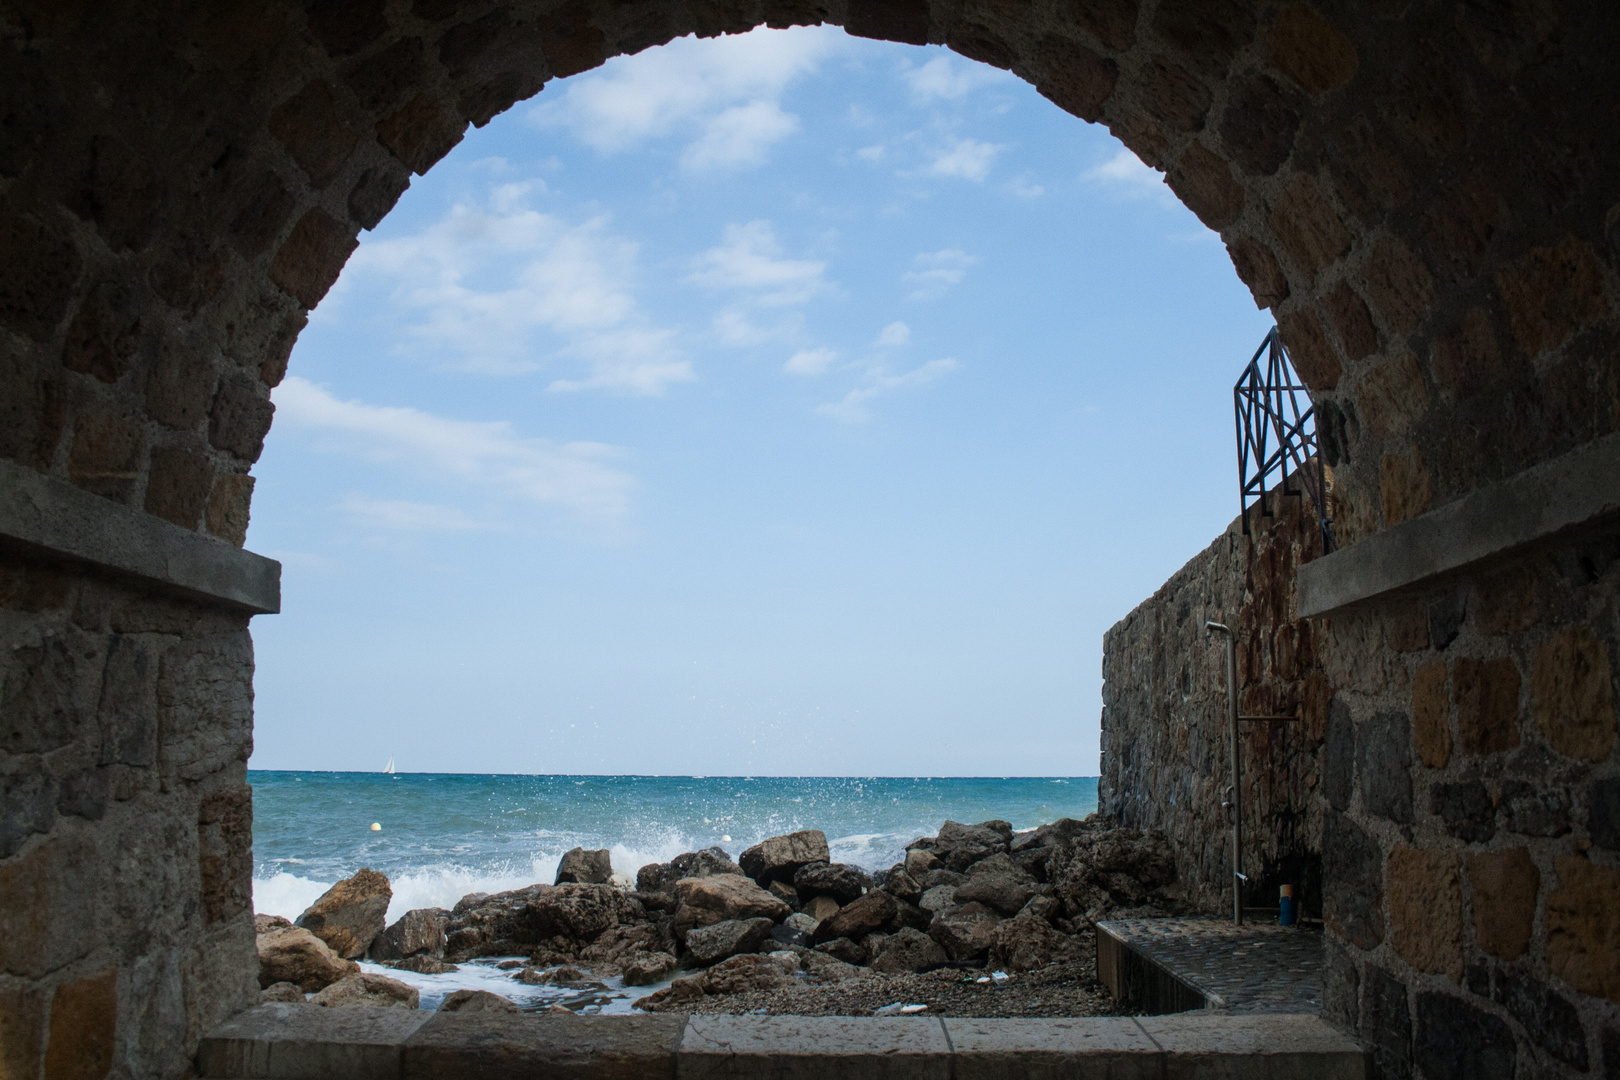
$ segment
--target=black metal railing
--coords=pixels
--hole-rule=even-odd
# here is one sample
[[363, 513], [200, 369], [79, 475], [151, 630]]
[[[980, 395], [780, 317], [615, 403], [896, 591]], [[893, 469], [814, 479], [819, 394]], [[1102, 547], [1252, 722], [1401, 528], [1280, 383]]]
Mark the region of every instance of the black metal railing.
[[[1267, 335], [1234, 388], [1242, 525], [1244, 535], [1250, 534], [1249, 509], [1258, 501], [1263, 516], [1273, 516], [1265, 498], [1270, 486], [1271, 475], [1281, 472], [1284, 495], [1306, 494], [1312, 502], [1321, 534], [1324, 555], [1334, 549], [1333, 531], [1326, 499], [1326, 479], [1316, 432], [1314, 407], [1308, 389], [1296, 374], [1275, 327]], [[1303, 492], [1289, 488], [1290, 479], [1296, 476], [1303, 485]]]

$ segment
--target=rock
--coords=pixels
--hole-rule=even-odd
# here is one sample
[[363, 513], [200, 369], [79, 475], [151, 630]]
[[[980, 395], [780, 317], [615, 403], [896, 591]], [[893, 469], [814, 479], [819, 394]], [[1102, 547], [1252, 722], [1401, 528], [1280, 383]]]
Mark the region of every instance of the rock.
[[437, 1011], [444, 1012], [483, 1012], [516, 1013], [521, 1011], [518, 1005], [504, 997], [489, 991], [462, 989], [457, 990], [446, 996], [440, 1004]]
[[1071, 843], [1054, 854], [1049, 867], [1049, 878], [1070, 916], [1095, 921], [1115, 909], [1152, 905], [1173, 912], [1181, 905], [1174, 888], [1177, 878], [1173, 855], [1167, 839], [1161, 832], [1144, 832], [1122, 827], [1103, 827], [1078, 834]]
[[620, 971], [643, 953], [674, 952], [674, 940], [657, 924], [644, 924], [637, 926], [618, 926], [605, 931], [596, 941], [580, 952], [577, 958], [599, 972]]
[[480, 905], [492, 895], [486, 892], [474, 892], [465, 895], [452, 909], [452, 915], [459, 915]]
[[303, 1004], [306, 1000], [304, 991], [297, 985], [291, 982], [277, 982], [261, 990], [260, 1003], [283, 1002]]
[[907, 903], [916, 904], [922, 893], [922, 889], [918, 881], [903, 870], [893, 872], [886, 878], [882, 886], [883, 890], [893, 895], [898, 899]]
[[1029, 900], [1019, 914], [1030, 914], [1054, 924], [1062, 914], [1062, 904], [1055, 897], [1036, 895]]
[[814, 862], [830, 863], [829, 851], [824, 832], [820, 830], [806, 830], [767, 839], [744, 851], [738, 861], [744, 874], [762, 885], [771, 880], [790, 880], [801, 867]]
[[295, 925], [308, 930], [323, 941], [339, 956], [351, 959], [363, 956], [371, 942], [384, 928], [385, 915], [393, 894], [387, 876], [364, 867], [352, 877], [338, 881], [296, 920]]
[[703, 974], [704, 991], [709, 994], [725, 994], [749, 991], [777, 989], [793, 985], [794, 981], [791, 975], [783, 970], [781, 964], [769, 956], [755, 953], [737, 955], [723, 961]]
[[942, 869], [935, 869], [924, 875], [919, 881], [920, 887], [925, 891], [943, 885], [958, 886], [966, 881], [966, 875], [959, 872]]
[[636, 917], [644, 914], [623, 892], [607, 884], [569, 883], [548, 888], [542, 886], [529, 900], [522, 914], [526, 933], [520, 940], [539, 942], [550, 937], [561, 937], [582, 943], [594, 941], [602, 932], [622, 922], [635, 921]]
[[1034, 914], [1021, 914], [995, 925], [991, 935], [990, 964], [1005, 971], [1031, 971], [1054, 962], [1076, 962], [1083, 958], [1082, 943], [1077, 939], [1057, 932], [1046, 919]]
[[942, 868], [939, 860], [931, 851], [920, 849], [908, 850], [903, 864], [905, 873], [918, 880], [929, 871]]
[[743, 920], [733, 919], [690, 930], [685, 939], [688, 960], [698, 965], [708, 966], [741, 953], [754, 953], [769, 937], [773, 924], [771, 919], [761, 917]]
[[766, 887], [771, 894], [782, 900], [792, 908], [796, 908], [800, 905], [802, 897], [797, 889], [790, 883], [779, 881], [770, 881]]
[[1009, 852], [1015, 854], [1038, 848], [1052, 848], [1062, 846], [1081, 833], [1090, 829], [1100, 827], [1102, 820], [1095, 813], [1083, 821], [1067, 818], [1063, 818], [1017, 835], [1009, 844]]
[[1004, 916], [1015, 915], [1035, 893], [1033, 876], [1023, 870], [1006, 853], [998, 853], [970, 866], [968, 880], [957, 888], [955, 896], [958, 904], [976, 901], [992, 908]]
[[687, 878], [676, 883], [675, 888], [680, 905], [675, 915], [673, 927], [677, 938], [683, 939], [691, 928], [710, 925], [730, 919], [766, 918], [775, 923], [791, 914], [787, 904], [742, 875], [719, 874], [701, 878]]
[[813, 933], [819, 920], [801, 912], [792, 914], [785, 919], [782, 926], [807, 934]]
[[923, 892], [918, 902], [920, 908], [931, 913], [937, 913], [956, 906], [957, 885], [941, 884], [931, 887]]
[[512, 977], [526, 985], [561, 985], [588, 981], [588, 973], [572, 965], [564, 964], [548, 970], [542, 970], [531, 967], [525, 967]]
[[806, 946], [810, 945], [810, 933], [806, 931], [795, 928], [784, 922], [783, 924], [773, 927], [769, 936], [774, 942], [783, 947]]
[[670, 986], [633, 1002], [632, 1008], [649, 1011], [662, 1011], [663, 1006], [675, 1006], [700, 999], [705, 996], [704, 979], [708, 973], [675, 979]]
[[994, 821], [978, 825], [965, 825], [947, 820], [936, 837], [921, 838], [908, 846], [907, 850], [921, 849], [932, 853], [946, 869], [961, 871], [970, 865], [998, 852], [1005, 852], [1011, 837], [1011, 827], [1004, 822]]
[[838, 937], [815, 946], [814, 950], [850, 965], [860, 965], [865, 964], [867, 957], [866, 951], [854, 941], [846, 937]]
[[890, 936], [888, 933], [876, 932], [867, 935], [858, 943], [869, 962], [871, 958], [877, 955], [879, 951]]
[[828, 919], [819, 922], [811, 940], [817, 944], [841, 937], [858, 940], [868, 934], [882, 929], [896, 914], [897, 902], [890, 894], [880, 891], [873, 891], [841, 909]]
[[629, 959], [623, 968], [622, 982], [628, 986], [644, 986], [658, 982], [675, 969], [677, 962], [674, 956], [666, 952], [642, 952]]
[[987, 952], [992, 942], [994, 930], [1001, 920], [993, 911], [982, 904], [973, 902], [941, 912], [934, 917], [929, 929], [929, 936], [943, 947], [953, 961], [962, 962], [973, 960]]
[[275, 929], [283, 929], [293, 926], [292, 922], [281, 916], [262, 914], [255, 914], [254, 919], [255, 934], [263, 934]]
[[626, 891], [632, 891], [635, 887], [635, 879], [625, 872], [614, 869], [610, 875], [607, 883], [616, 888]]
[[645, 910], [622, 891], [609, 885], [569, 883], [557, 886], [539, 885], [487, 896], [453, 915], [446, 929], [446, 958], [455, 962], [480, 956], [533, 952], [537, 945], [565, 953], [575, 952], [593, 942], [603, 932], [619, 924], [645, 921]]
[[423, 954], [436, 958], [443, 958], [446, 944], [445, 928], [450, 918], [450, 913], [441, 907], [409, 910], [400, 919], [377, 935], [370, 944], [368, 951], [371, 958], [380, 961], [392, 961]]
[[282, 981], [294, 983], [307, 993], [317, 992], [351, 974], [358, 971], [358, 965], [337, 956], [325, 943], [303, 928], [290, 926], [257, 935], [256, 943], [259, 959], [259, 981], [262, 989]]
[[389, 966], [399, 970], [404, 970], [422, 974], [442, 974], [454, 972], [459, 970], [457, 965], [443, 961], [427, 954], [419, 954], [397, 961], [391, 962]]
[[581, 847], [577, 847], [565, 853], [560, 862], [554, 884], [559, 885], [567, 883], [592, 884], [608, 884], [614, 873], [610, 860], [609, 849], [586, 850]]
[[843, 906], [857, 899], [873, 886], [869, 876], [858, 868], [842, 864], [812, 863], [799, 868], [793, 875], [793, 885], [800, 896], [807, 899], [819, 895], [830, 895]]
[[784, 972], [791, 975], [801, 968], [797, 954], [790, 949], [774, 951], [764, 954], [770, 959], [778, 964]]
[[648, 914], [663, 913], [673, 913], [678, 906], [678, 902], [675, 898], [672, 891], [661, 891], [647, 892], [637, 890], [627, 893], [629, 899], [641, 905]]
[[801, 910], [802, 913], [816, 922], [820, 922], [832, 917], [839, 909], [840, 905], [837, 900], [829, 896], [820, 896], [812, 899], [804, 904]]
[[904, 972], [924, 972], [948, 965], [950, 959], [944, 948], [923, 932], [908, 927], [901, 929], [886, 940], [871, 960], [873, 970], [892, 974]]
[[743, 874], [741, 869], [720, 847], [711, 847], [700, 851], [684, 853], [668, 863], [646, 865], [637, 874], [637, 890], [645, 892], [672, 892], [676, 882], [685, 878], [709, 877], [719, 874]]
[[886, 925], [886, 929], [892, 932], [904, 927], [909, 927], [926, 933], [934, 914], [915, 905], [898, 901], [895, 913]]
[[329, 1007], [344, 1007], [363, 1006], [417, 1009], [419, 1004], [419, 991], [405, 983], [385, 976], [362, 972], [347, 976], [325, 988], [310, 999], [313, 1004]]

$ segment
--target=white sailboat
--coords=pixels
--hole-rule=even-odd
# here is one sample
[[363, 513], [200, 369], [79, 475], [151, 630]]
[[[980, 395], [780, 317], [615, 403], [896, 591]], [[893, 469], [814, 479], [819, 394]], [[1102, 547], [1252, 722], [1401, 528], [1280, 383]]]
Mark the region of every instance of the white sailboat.
[[390, 756], [383, 770], [385, 774], [393, 775], [396, 771], [395, 766], [395, 760], [393, 756]]

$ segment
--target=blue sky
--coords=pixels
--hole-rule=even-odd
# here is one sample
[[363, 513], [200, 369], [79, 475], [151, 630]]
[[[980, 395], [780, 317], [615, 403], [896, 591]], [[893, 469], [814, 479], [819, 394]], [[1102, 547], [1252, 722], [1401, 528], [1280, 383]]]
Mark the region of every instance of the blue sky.
[[864, 775], [1093, 775], [1097, 768], [1101, 636], [1236, 516], [1231, 385], [1270, 325], [1236, 277], [1221, 245], [1107, 130], [1066, 115], [1016, 78], [944, 51], [854, 39], [833, 28], [678, 41], [556, 84], [466, 137], [363, 242], [296, 346], [258, 474], [249, 547], [284, 561], [283, 614], [256, 619], [256, 768], [377, 769], [392, 755], [402, 771]]

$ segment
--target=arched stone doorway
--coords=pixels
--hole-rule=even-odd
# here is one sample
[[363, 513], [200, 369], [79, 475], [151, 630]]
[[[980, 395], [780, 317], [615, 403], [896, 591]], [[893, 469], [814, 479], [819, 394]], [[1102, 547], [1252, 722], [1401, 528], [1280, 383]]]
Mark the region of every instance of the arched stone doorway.
[[[180, 1072], [201, 1030], [251, 999], [252, 944], [246, 918], [250, 808], [243, 772], [251, 731], [249, 612], [269, 610], [263, 567], [224, 560], [215, 541], [243, 542], [256, 460], [293, 341], [357, 241], [464, 133], [557, 78], [676, 37], [828, 21], [864, 37], [937, 44], [1017, 73], [1075, 116], [1108, 124], [1222, 239], [1259, 305], [1272, 308], [1321, 412], [1342, 541], [1350, 548], [1510, 484], [1540, 463], [1589, 476], [1620, 419], [1620, 368], [1614, 358], [1618, 231], [1611, 11], [1514, 3], [1414, 7], [1369, 0], [1329, 12], [1301, 3], [1090, 0], [1081, 4], [867, 0], [825, 4], [323, 2], [101, 9], [17, 2], [0, 13], [0, 450], [8, 501], [5, 621], [0, 966], [24, 1076], [83, 1046], [86, 1074]], [[1508, 661], [1524, 673], [1511, 718], [1557, 758], [1554, 776], [1485, 742], [1436, 766], [1419, 745], [1394, 771], [1471, 770], [1568, 793], [1569, 826], [1521, 843], [1461, 841], [1431, 809], [1404, 823], [1346, 795], [1343, 873], [1371, 873], [1457, 903], [1450, 938], [1410, 937], [1382, 907], [1339, 921], [1337, 1019], [1411, 1047], [1413, 1022], [1530, 1026], [1513, 1001], [1576, 1017], [1555, 1060], [1584, 1071], [1620, 998], [1614, 914], [1614, 585], [1607, 542], [1559, 554], [1570, 567], [1478, 589], [1486, 608], [1521, 614], [1480, 621], [1470, 662]], [[1368, 592], [1336, 629], [1358, 661], [1341, 693], [1356, 722], [1395, 708], [1463, 725], [1465, 674], [1402, 605]], [[1512, 957], [1490, 913], [1525, 910], [1522, 894], [1489, 900], [1494, 862], [1461, 872], [1463, 858], [1520, 858], [1539, 868], [1528, 902], [1534, 934]], [[169, 526], [210, 537], [187, 548]], [[1523, 955], [1529, 975], [1496, 972]]]

